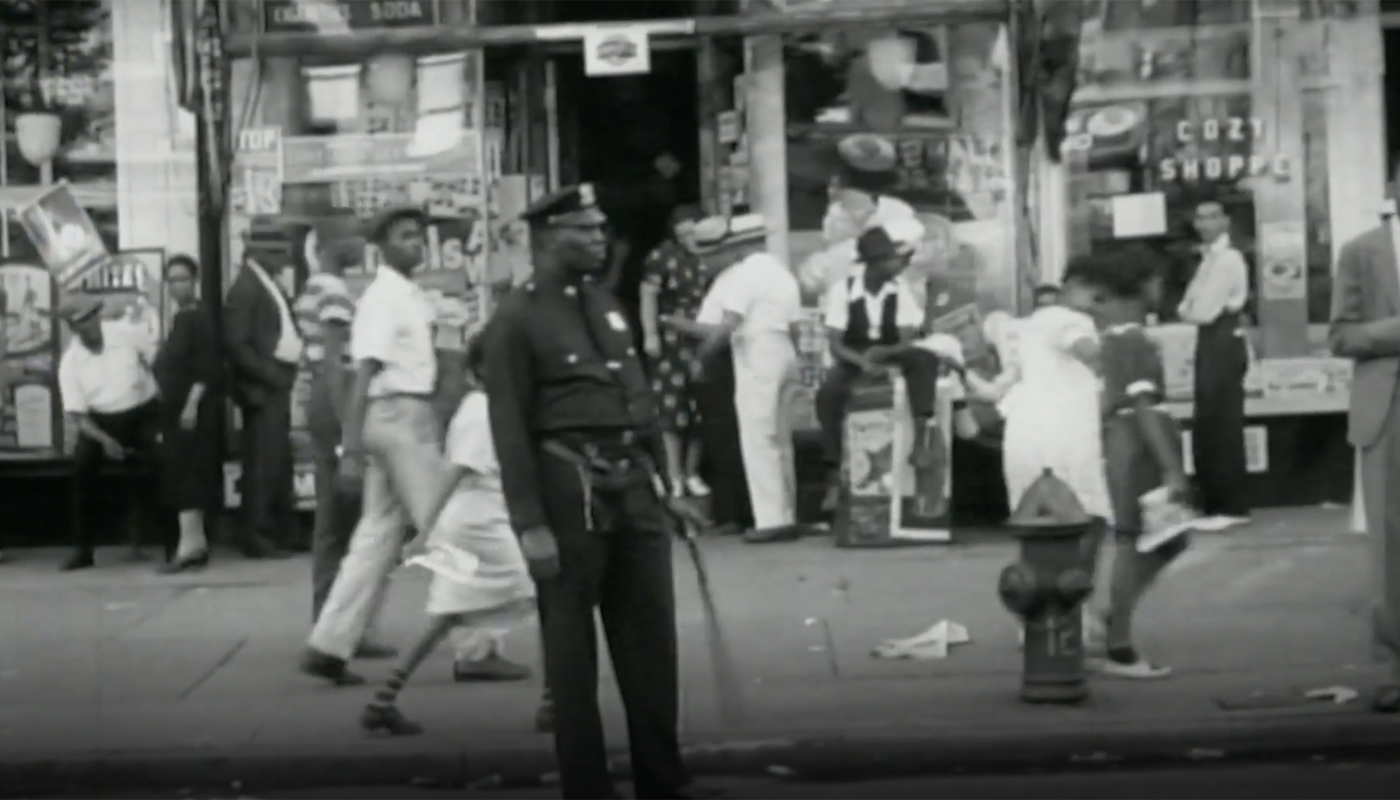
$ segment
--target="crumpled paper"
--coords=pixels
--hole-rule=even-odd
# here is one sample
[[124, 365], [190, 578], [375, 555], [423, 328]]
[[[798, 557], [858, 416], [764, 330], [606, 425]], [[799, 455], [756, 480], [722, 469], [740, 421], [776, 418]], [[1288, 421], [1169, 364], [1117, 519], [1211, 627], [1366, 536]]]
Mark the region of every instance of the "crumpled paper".
[[900, 660], [939, 660], [947, 657], [951, 648], [956, 645], [970, 643], [970, 637], [966, 627], [945, 618], [918, 635], [909, 638], [885, 640], [873, 649], [872, 656], [878, 658]]

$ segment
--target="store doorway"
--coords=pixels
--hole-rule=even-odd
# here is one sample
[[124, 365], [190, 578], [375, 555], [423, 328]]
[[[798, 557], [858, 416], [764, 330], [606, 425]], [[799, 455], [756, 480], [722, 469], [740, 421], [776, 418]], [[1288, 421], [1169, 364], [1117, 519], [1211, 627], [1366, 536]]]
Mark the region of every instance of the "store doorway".
[[645, 257], [666, 238], [669, 216], [678, 205], [700, 202], [698, 98], [695, 52], [692, 48], [652, 51], [650, 72], [642, 75], [611, 77], [587, 77], [581, 54], [557, 55], [554, 64], [559, 103], [559, 171], [562, 184], [586, 181], [596, 185], [601, 204], [608, 215], [617, 247], [611, 267], [617, 293], [636, 323]]

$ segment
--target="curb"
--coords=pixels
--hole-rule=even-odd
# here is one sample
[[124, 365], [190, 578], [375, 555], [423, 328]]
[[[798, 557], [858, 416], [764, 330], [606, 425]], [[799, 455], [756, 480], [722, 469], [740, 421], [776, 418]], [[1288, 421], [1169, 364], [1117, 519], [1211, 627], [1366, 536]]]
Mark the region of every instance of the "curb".
[[[1079, 720], [1053, 728], [1048, 721], [1027, 726], [960, 730], [944, 721], [925, 729], [766, 738], [701, 740], [686, 744], [686, 762], [695, 776], [753, 776], [814, 782], [945, 774], [977, 774], [1141, 767], [1184, 762], [1298, 760], [1392, 756], [1400, 742], [1400, 719], [1376, 715], [1357, 708], [1322, 712], [1249, 714], [1202, 721], [1187, 719], [1137, 728], [1121, 723], [1089, 723]], [[444, 788], [490, 789], [537, 787], [555, 781], [555, 759], [547, 740], [520, 740], [510, 745], [487, 745], [481, 748], [364, 751], [162, 752], [0, 760], [0, 798], [126, 790], [191, 793], [200, 787], [220, 787], [242, 793], [315, 787], [411, 785]], [[614, 772], [624, 778], [628, 770], [625, 756], [614, 760]]]

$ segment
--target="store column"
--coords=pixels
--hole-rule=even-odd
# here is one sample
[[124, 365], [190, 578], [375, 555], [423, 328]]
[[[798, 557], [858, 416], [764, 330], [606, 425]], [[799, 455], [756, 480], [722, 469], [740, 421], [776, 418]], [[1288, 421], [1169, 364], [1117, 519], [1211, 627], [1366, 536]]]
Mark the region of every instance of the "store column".
[[788, 257], [788, 201], [783, 41], [780, 35], [749, 36], [745, 42], [745, 61], [747, 74], [746, 125], [750, 150], [749, 156], [751, 207], [764, 216], [767, 223], [769, 252], [786, 262]]
[[166, 4], [159, 2], [111, 2], [114, 124], [116, 145], [117, 202], [120, 246], [124, 249], [159, 247], [170, 253], [198, 253], [198, 233], [193, 126], [180, 127], [181, 112], [174, 96], [168, 45], [169, 30]]

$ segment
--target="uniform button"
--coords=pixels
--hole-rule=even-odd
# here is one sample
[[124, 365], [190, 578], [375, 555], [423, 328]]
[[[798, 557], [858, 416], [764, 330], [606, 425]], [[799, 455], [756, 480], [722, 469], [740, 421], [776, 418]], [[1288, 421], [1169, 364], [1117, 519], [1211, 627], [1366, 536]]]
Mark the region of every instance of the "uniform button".
[[619, 371], [622, 367], [622, 363], [615, 361], [607, 362], [607, 368], [613, 371]]
[[630, 356], [635, 356], [636, 354], [635, 348], [631, 347], [629, 347], [627, 351], [627, 355]]
[[577, 363], [579, 357], [575, 354], [570, 353], [566, 357], [566, 363], [572, 364]]
[[573, 297], [577, 294], [577, 290], [573, 286], [569, 286], [564, 289], [565, 294], [569, 297]]

